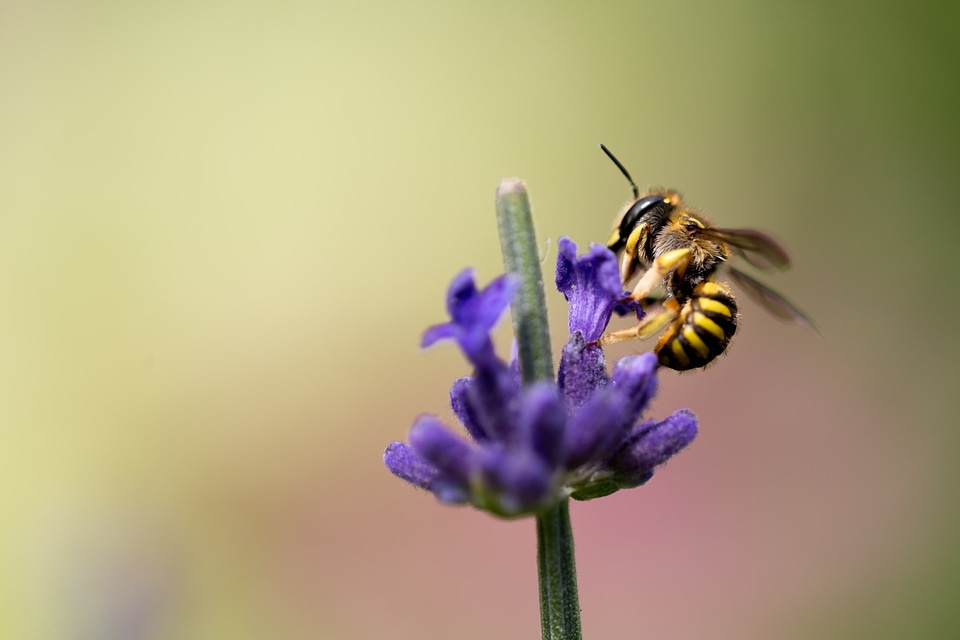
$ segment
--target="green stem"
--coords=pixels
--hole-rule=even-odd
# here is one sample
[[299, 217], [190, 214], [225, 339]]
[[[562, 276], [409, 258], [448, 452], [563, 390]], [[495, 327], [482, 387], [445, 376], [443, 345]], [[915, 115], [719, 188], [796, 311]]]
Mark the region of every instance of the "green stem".
[[505, 270], [520, 277], [521, 286], [511, 305], [514, 331], [517, 340], [521, 377], [525, 385], [538, 380], [554, 380], [554, 374], [543, 282], [537, 243], [530, 211], [529, 201], [524, 183], [518, 179], [503, 179], [497, 189], [497, 218]]
[[[521, 282], [520, 288], [511, 305], [515, 335], [517, 340], [521, 377], [525, 386], [539, 380], [554, 380], [553, 365], [542, 274], [528, 197], [524, 183], [517, 179], [504, 179], [497, 189], [497, 217], [505, 270], [518, 276]], [[580, 612], [576, 576], [574, 546], [567, 499], [537, 516], [538, 558], [542, 635], [543, 640], [581, 640]]]
[[538, 568], [540, 591], [542, 638], [546, 640], [581, 640], [580, 612], [576, 573], [573, 537], [567, 499], [563, 499], [558, 505], [537, 516], [538, 556]]

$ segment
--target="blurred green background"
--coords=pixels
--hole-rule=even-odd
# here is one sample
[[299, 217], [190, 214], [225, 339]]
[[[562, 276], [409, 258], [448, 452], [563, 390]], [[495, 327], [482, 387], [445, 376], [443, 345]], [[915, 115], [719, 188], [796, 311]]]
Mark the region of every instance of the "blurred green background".
[[[492, 198], [499, 178], [526, 178], [551, 273], [558, 236], [603, 242], [630, 188], [596, 145], [609, 144], [641, 184], [673, 185], [725, 226], [765, 228], [792, 248], [795, 270], [767, 279], [817, 319], [824, 338], [778, 323], [746, 301], [741, 331], [727, 358], [703, 374], [663, 373], [655, 416], [689, 405], [702, 420], [699, 439], [643, 489], [573, 507], [585, 635], [591, 638], [953, 638], [960, 635], [960, 547], [955, 263], [960, 175], [960, 6], [955, 3], [758, 2], [456, 3], [438, 2], [13, 2], [0, 10], [0, 638], [538, 638], [534, 526], [441, 506], [387, 474], [379, 456], [424, 410], [449, 416], [447, 386], [469, 370], [452, 346], [418, 352], [419, 332], [442, 319], [448, 279], [470, 264], [484, 283], [501, 272]], [[557, 350], [565, 338], [565, 305], [548, 292]], [[611, 359], [649, 347], [635, 342], [610, 351]], [[497, 335], [504, 355], [511, 340], [507, 321]]]

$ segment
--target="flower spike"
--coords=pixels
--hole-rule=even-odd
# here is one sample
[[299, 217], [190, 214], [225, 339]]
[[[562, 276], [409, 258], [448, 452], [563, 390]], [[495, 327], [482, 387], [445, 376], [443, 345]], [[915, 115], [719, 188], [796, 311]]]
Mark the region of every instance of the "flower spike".
[[468, 503], [504, 518], [540, 513], [566, 498], [590, 499], [647, 482], [654, 469], [689, 444], [696, 434], [696, 419], [685, 409], [661, 421], [640, 421], [656, 390], [656, 358], [651, 354], [625, 357], [616, 363], [612, 376], [607, 374], [603, 351], [595, 343], [625, 296], [615, 255], [600, 245], [592, 245], [588, 254], [577, 257], [577, 246], [567, 238], [560, 238], [555, 282], [569, 302], [568, 324], [571, 335], [562, 353], [557, 382], [543, 381], [522, 388], [516, 368], [497, 357], [490, 334], [518, 287], [515, 277], [500, 276], [481, 290], [476, 286], [472, 269], [464, 270], [453, 279], [447, 293], [447, 309], [451, 321], [430, 327], [423, 335], [424, 348], [444, 339], [453, 339], [474, 367], [473, 375], [455, 381], [450, 391], [451, 408], [471, 440], [458, 437], [434, 416], [419, 416], [410, 431], [410, 445], [394, 441], [383, 456], [388, 470], [413, 485], [431, 491], [442, 503]]

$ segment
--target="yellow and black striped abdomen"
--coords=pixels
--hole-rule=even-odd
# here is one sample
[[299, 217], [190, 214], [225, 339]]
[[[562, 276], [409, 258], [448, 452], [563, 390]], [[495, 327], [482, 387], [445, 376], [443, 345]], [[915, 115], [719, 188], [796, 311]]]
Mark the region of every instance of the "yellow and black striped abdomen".
[[724, 352], [729, 342], [736, 332], [738, 315], [736, 301], [728, 287], [708, 280], [701, 283], [694, 289], [693, 294], [682, 306], [677, 318], [662, 335], [655, 349], [661, 366], [681, 371], [704, 367]]

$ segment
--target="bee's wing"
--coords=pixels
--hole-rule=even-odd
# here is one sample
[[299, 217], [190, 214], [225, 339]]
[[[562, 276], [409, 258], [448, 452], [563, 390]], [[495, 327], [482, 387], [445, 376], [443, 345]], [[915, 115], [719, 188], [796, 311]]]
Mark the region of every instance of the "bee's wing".
[[734, 267], [728, 266], [727, 271], [734, 282], [769, 312], [776, 317], [790, 321], [794, 321], [820, 334], [819, 330], [813, 321], [803, 312], [781, 295], [756, 279]]
[[785, 249], [769, 236], [758, 231], [747, 229], [719, 229], [710, 227], [698, 230], [699, 234], [726, 244], [733, 248], [734, 252], [754, 267], [763, 270], [782, 270], [790, 267], [790, 259]]

